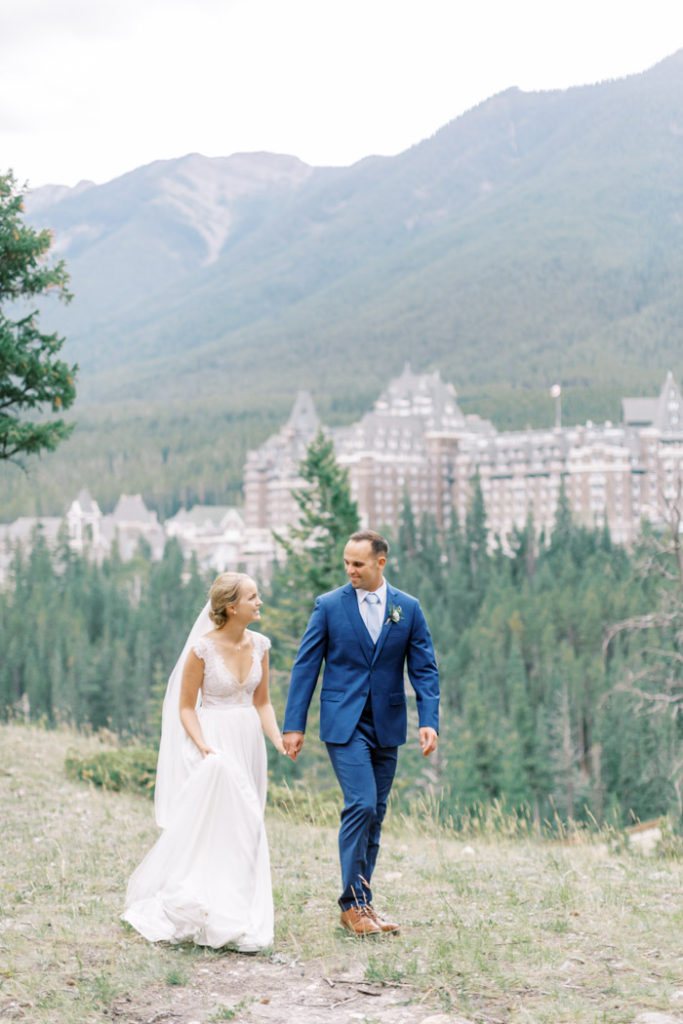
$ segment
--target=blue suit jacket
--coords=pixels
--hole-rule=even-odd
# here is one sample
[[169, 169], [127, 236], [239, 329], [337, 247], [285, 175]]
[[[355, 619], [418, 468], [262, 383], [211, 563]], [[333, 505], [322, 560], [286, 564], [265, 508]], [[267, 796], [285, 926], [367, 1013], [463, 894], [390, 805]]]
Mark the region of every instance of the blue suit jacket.
[[[419, 603], [414, 597], [387, 585], [387, 616], [377, 643], [373, 644], [359, 610], [356, 592], [350, 583], [318, 598], [293, 665], [283, 727], [283, 731], [305, 731], [307, 714], [323, 660], [325, 664], [321, 692], [320, 738], [325, 742], [341, 744], [348, 742], [359, 720], [370, 693], [375, 729], [379, 746], [398, 746], [406, 741], [407, 711], [404, 681], [404, 665], [416, 695], [419, 725], [438, 728], [439, 680], [431, 637]], [[388, 618], [388, 610], [401, 607], [401, 620], [395, 623]]]

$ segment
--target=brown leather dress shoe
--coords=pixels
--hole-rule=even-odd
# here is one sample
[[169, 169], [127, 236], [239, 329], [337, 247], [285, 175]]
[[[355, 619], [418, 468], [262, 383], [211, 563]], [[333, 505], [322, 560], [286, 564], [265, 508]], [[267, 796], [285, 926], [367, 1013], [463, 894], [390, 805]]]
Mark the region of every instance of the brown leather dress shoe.
[[392, 921], [386, 917], [381, 915], [370, 905], [367, 909], [382, 932], [397, 934], [400, 930], [400, 927], [398, 923]]
[[356, 936], [362, 937], [381, 934], [382, 930], [378, 923], [375, 920], [370, 907], [363, 905], [349, 907], [347, 910], [342, 911], [340, 920], [343, 927]]

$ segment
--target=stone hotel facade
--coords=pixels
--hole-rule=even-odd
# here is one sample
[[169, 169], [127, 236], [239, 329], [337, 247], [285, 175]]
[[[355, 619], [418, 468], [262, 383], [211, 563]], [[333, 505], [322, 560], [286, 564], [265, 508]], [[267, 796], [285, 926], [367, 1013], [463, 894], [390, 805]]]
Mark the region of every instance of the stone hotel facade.
[[[454, 509], [460, 522], [465, 522], [475, 473], [479, 473], [491, 537], [498, 535], [504, 544], [514, 529], [523, 527], [531, 511], [537, 529], [551, 533], [563, 484], [576, 520], [588, 525], [608, 525], [615, 542], [628, 543], [635, 537], [644, 518], [659, 526], [669, 519], [667, 507], [680, 498], [683, 481], [683, 400], [671, 373], [657, 398], [623, 399], [622, 423], [501, 432], [476, 415], [464, 415], [458, 406], [454, 388], [436, 373], [416, 375], [407, 367], [378, 398], [373, 408], [354, 425], [331, 433], [339, 463], [348, 470], [351, 487], [365, 526], [396, 529], [407, 493], [416, 517], [431, 512], [441, 530], [448, 528]], [[141, 543], [153, 559], [161, 558], [166, 540], [175, 536], [187, 558], [193, 554], [201, 567], [215, 571], [238, 567], [266, 582], [278, 553], [271, 530], [283, 532], [297, 519], [298, 508], [291, 495], [291, 489], [306, 486], [299, 476], [299, 466], [321, 426], [310, 395], [302, 391], [285, 426], [256, 450], [249, 452], [244, 472], [245, 509], [217, 506], [196, 506], [160, 523], [155, 512], [147, 509], [140, 495], [122, 495], [112, 513], [104, 515], [86, 489], [71, 503], [64, 517], [21, 518], [0, 528], [0, 586], [8, 578], [16, 546], [28, 549], [36, 526], [52, 547], [62, 537], [74, 551], [86, 552], [99, 563], [116, 548], [124, 561], [134, 557]]]
[[[562, 483], [576, 520], [587, 525], [608, 525], [615, 542], [628, 543], [635, 537], [644, 518], [658, 525], [667, 520], [667, 506], [679, 496], [683, 479], [683, 398], [670, 372], [657, 398], [625, 398], [622, 403], [622, 422], [500, 432], [487, 420], [460, 411], [453, 386], [441, 380], [439, 373], [415, 374], [407, 366], [379, 397], [370, 411], [352, 426], [331, 432], [339, 463], [348, 470], [353, 497], [357, 500], [364, 526], [397, 528], [405, 495], [409, 496], [415, 516], [430, 512], [441, 529], [448, 527], [453, 509], [464, 523], [474, 475], [478, 472], [485, 501], [490, 533], [504, 540], [532, 514], [537, 530], [552, 531]], [[297, 510], [289, 492], [303, 485], [297, 467], [320, 426], [310, 394], [301, 392], [286, 427], [248, 455], [244, 473], [245, 521], [249, 527], [283, 530], [296, 519]]]

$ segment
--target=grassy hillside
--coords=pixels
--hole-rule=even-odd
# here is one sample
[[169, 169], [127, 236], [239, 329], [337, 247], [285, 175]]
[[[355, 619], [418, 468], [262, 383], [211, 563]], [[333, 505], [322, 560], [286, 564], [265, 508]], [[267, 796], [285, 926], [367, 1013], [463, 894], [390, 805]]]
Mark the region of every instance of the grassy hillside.
[[649, 859], [628, 851], [617, 835], [569, 836], [562, 843], [515, 838], [505, 817], [493, 814], [464, 835], [436, 829], [427, 808], [404, 820], [390, 815], [376, 876], [377, 902], [402, 919], [402, 934], [387, 941], [359, 943], [338, 930], [335, 897], [338, 878], [335, 829], [269, 810], [268, 819], [276, 911], [275, 950], [252, 958], [185, 947], [152, 946], [118, 920], [127, 878], [155, 837], [151, 803], [142, 797], [97, 791], [67, 780], [62, 769], [67, 750], [90, 751], [102, 746], [100, 739], [4, 724], [0, 728], [0, 796], [4, 827], [0, 832], [2, 919], [0, 923], [0, 1017], [37, 1024], [86, 1024], [112, 1019], [128, 1024], [167, 1019], [289, 1024], [294, 1011], [301, 1024], [336, 1024], [350, 1013], [386, 1024], [408, 1024], [442, 1011], [458, 1022], [637, 1022], [648, 1011], [672, 1012], [680, 1005], [681, 861], [663, 857]]

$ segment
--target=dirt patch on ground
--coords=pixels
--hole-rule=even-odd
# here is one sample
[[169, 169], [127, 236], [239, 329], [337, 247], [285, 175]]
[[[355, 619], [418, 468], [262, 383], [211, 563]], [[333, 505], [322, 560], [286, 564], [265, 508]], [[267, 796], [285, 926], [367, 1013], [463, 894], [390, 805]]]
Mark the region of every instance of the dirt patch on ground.
[[418, 994], [407, 986], [366, 982], [362, 965], [336, 971], [318, 961], [303, 964], [277, 955], [268, 958], [226, 954], [225, 958], [196, 969], [185, 985], [156, 986], [146, 991], [133, 991], [116, 999], [111, 1011], [112, 1018], [119, 1024], [210, 1024], [227, 1020], [263, 1024], [340, 1024], [355, 1022], [381, 1022], [385, 1024], [420, 1024], [428, 1020], [436, 1022], [454, 1020], [417, 1001]]

